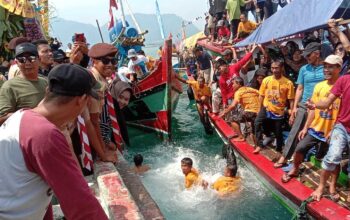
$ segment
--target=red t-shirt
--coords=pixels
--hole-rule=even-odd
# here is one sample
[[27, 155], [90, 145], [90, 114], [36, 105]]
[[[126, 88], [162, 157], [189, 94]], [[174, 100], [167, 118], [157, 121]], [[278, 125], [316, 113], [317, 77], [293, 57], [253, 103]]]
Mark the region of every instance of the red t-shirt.
[[350, 132], [350, 75], [345, 75], [341, 77], [340, 77], [332, 88], [330, 92], [336, 96], [341, 98], [341, 101], [339, 113], [338, 112], [337, 122], [341, 123], [346, 129], [349, 134]]
[[[19, 140], [10, 139], [6, 146], [9, 149], [15, 149], [19, 145], [27, 170], [37, 179], [43, 180], [48, 185], [40, 186], [24, 179], [22, 185], [28, 186], [17, 189], [23, 194], [23, 197], [36, 198], [33, 194], [48, 187], [52, 189], [59, 201], [63, 212], [67, 219], [92, 219], [101, 220], [108, 219], [104, 211], [90, 189], [73, 157], [72, 153], [65, 137], [57, 127], [41, 115], [30, 110], [25, 110], [19, 124]], [[27, 175], [22, 167], [21, 170], [8, 168], [8, 172], [12, 172], [13, 175], [22, 176]], [[14, 120], [19, 117], [18, 111], [6, 122], [7, 126], [11, 126], [16, 127]], [[14, 153], [11, 157], [19, 166], [22, 164], [19, 155]], [[33, 188], [37, 189], [30, 193], [25, 190]], [[37, 205], [36, 209], [43, 209], [46, 207]], [[47, 194], [40, 197], [45, 197], [49, 196], [49, 190]], [[28, 210], [28, 212], [34, 212], [37, 210]], [[4, 135], [1, 139], [7, 139]]]
[[249, 52], [240, 60], [237, 63], [229, 65], [227, 74], [223, 74], [220, 76], [219, 83], [219, 87], [221, 91], [223, 103], [226, 105], [228, 104], [228, 99], [233, 98], [234, 92], [232, 85], [233, 87], [233, 79], [235, 76], [239, 76], [239, 72], [244, 65], [249, 61], [253, 54]]
[[229, 29], [226, 27], [221, 27], [220, 29], [219, 27], [218, 33], [218, 37], [224, 37], [229, 38], [231, 33]]

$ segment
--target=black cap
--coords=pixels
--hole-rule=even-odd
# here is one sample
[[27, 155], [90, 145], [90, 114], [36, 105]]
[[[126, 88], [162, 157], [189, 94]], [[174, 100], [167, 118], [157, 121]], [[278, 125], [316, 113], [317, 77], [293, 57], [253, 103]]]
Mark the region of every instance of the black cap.
[[60, 50], [55, 50], [57, 51], [53, 51], [53, 57], [54, 61], [62, 60], [67, 58], [64, 51]]
[[97, 92], [93, 90], [94, 85], [92, 76], [87, 69], [75, 64], [61, 64], [56, 66], [50, 71], [48, 76], [49, 86], [49, 90], [54, 93], [65, 96], [81, 96], [85, 94], [89, 95], [96, 99], [99, 99]]
[[312, 42], [308, 44], [307, 45], [303, 51], [303, 54], [301, 54], [305, 57], [306, 57], [313, 52], [319, 50], [321, 50], [321, 44], [317, 42]]
[[34, 44], [30, 43], [25, 42], [27, 43], [22, 43], [16, 46], [15, 51], [15, 55], [16, 57], [21, 55], [25, 53], [27, 53], [31, 54], [35, 56], [39, 56], [38, 55], [37, 47]]

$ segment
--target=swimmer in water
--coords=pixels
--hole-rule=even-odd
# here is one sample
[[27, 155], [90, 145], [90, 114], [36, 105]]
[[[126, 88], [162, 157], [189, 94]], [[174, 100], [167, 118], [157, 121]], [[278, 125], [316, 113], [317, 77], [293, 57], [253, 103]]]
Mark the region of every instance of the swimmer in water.
[[196, 185], [200, 185], [205, 189], [207, 188], [208, 184], [205, 180], [202, 179], [198, 171], [191, 166], [193, 166], [193, 162], [191, 158], [186, 158], [188, 157], [181, 159], [181, 167], [182, 171], [185, 176], [185, 185], [186, 189], [190, 189], [191, 187]]
[[236, 164], [230, 164], [232, 165], [227, 165], [224, 170], [224, 176], [219, 177], [213, 184], [211, 187], [217, 191], [220, 195], [225, 195], [229, 194], [238, 190], [240, 186], [241, 178], [236, 176], [237, 175], [237, 171], [238, 169]]
[[135, 167], [132, 168], [132, 171], [137, 174], [142, 174], [148, 171], [149, 169], [150, 171], [150, 167], [148, 165], [144, 165], [142, 164], [143, 162], [143, 156], [140, 154], [136, 154], [134, 157], [134, 161]]

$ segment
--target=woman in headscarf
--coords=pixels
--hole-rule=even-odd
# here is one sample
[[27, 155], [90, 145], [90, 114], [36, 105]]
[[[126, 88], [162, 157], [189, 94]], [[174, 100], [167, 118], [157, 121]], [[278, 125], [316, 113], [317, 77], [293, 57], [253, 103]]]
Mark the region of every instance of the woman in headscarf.
[[[132, 89], [128, 83], [120, 80], [121, 79], [117, 78], [112, 81], [112, 82], [109, 87], [109, 90], [114, 100], [114, 107], [116, 114], [117, 119], [120, 129], [121, 134], [124, 141], [128, 146], [129, 144], [129, 138], [126, 125], [126, 120], [125, 122], [124, 116], [122, 112], [122, 109], [128, 105], [131, 97], [133, 93]], [[111, 122], [109, 116], [108, 110], [108, 106], [106, 105], [105, 104], [101, 117], [101, 122], [106, 122], [104, 123], [107, 127], [109, 132], [111, 127]]]

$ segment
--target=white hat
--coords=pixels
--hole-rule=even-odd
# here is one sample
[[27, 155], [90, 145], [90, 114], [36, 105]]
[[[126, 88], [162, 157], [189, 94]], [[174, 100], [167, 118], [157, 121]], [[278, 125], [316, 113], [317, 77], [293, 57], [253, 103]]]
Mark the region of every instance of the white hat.
[[137, 57], [137, 53], [136, 53], [135, 49], [130, 49], [128, 52], [128, 58]]
[[326, 56], [326, 59], [322, 62], [325, 63], [333, 65], [337, 65], [341, 66], [343, 65], [343, 61], [341, 57], [340, 56], [331, 54], [331, 56], [330, 54], [327, 58]]

